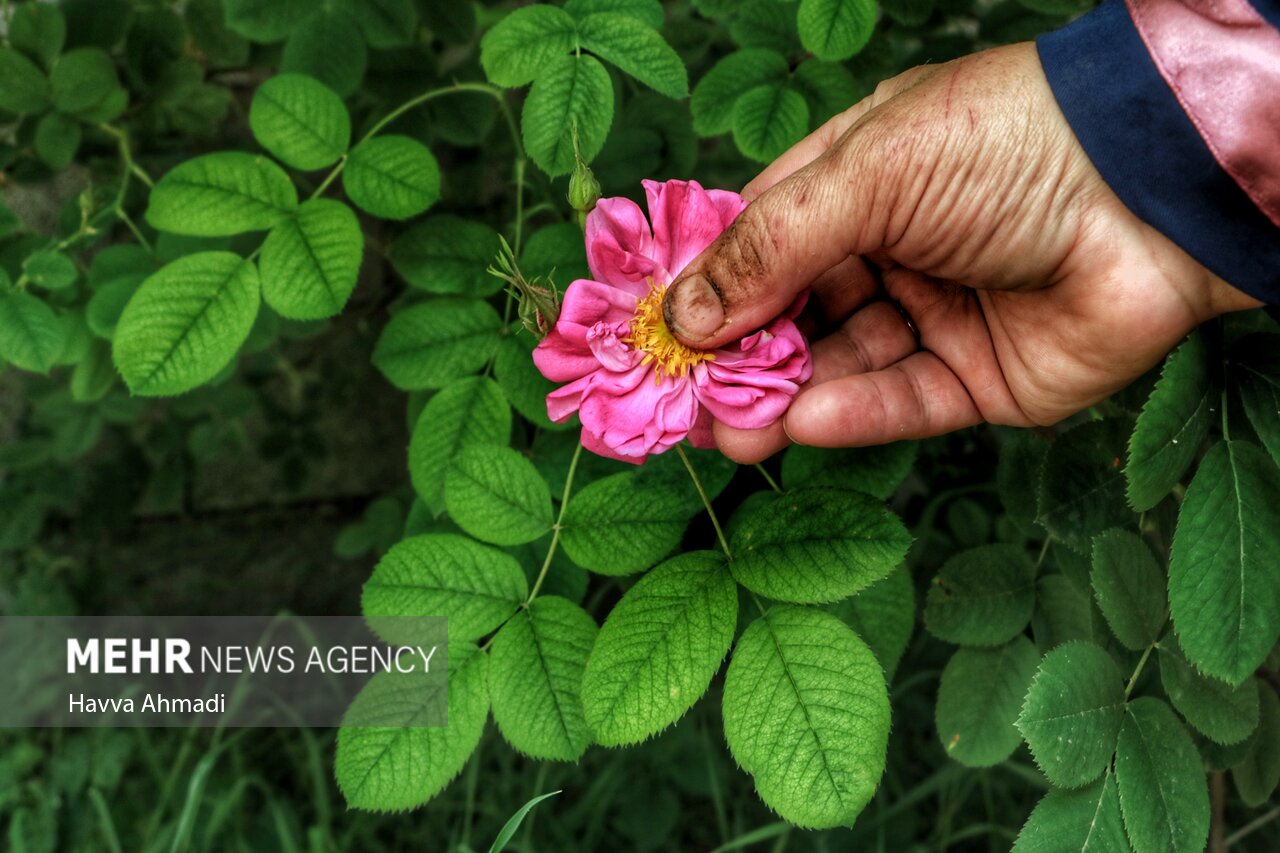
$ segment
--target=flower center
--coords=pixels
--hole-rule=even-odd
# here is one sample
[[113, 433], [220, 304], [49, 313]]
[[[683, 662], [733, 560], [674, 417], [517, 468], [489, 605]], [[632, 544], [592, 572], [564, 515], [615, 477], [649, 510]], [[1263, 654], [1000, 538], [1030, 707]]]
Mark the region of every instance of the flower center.
[[687, 347], [676, 339], [667, 326], [663, 313], [663, 298], [664, 290], [649, 279], [650, 288], [647, 295], [637, 300], [635, 316], [630, 321], [630, 334], [623, 340], [637, 351], [644, 353], [642, 364], [654, 363], [655, 381], [660, 381], [663, 375], [674, 377], [683, 377], [689, 369], [702, 362], [715, 360], [713, 353]]

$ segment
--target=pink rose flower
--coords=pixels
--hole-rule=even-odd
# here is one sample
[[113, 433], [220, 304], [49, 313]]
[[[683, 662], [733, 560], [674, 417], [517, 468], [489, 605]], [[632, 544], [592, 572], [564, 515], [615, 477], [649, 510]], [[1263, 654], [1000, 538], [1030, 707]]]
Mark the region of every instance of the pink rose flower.
[[664, 452], [688, 437], [695, 447], [714, 447], [711, 431], [712, 418], [737, 428], [756, 429], [779, 419], [812, 370], [807, 343], [793, 321], [804, 300], [762, 329], [714, 352], [683, 346], [666, 327], [662, 308], [663, 293], [684, 267], [723, 232], [747, 204], [734, 192], [703, 189], [696, 181], [644, 182], [652, 228], [637, 204], [625, 198], [602, 198], [586, 220], [586, 253], [593, 280], [576, 280], [567, 288], [556, 325], [534, 350], [534, 362], [546, 378], [565, 385], [547, 396], [550, 419], [561, 423], [577, 411], [582, 421], [582, 446], [600, 455], [639, 464], [650, 454]]

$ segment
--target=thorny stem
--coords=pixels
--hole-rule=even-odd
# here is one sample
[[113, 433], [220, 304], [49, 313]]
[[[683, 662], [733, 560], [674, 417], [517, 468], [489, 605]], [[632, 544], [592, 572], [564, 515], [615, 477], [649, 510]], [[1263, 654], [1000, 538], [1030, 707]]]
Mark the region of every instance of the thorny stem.
[[576, 470], [582, 451], [582, 445], [579, 443], [575, 450], [566, 476], [566, 480], [556, 521], [553, 527], [553, 533], [551, 542], [541, 568], [524, 606], [527, 607], [537, 596], [549, 571], [552, 561], [557, 549], [562, 529], [562, 522], [569, 500]]
[[682, 445], [677, 444], [675, 448], [690, 475], [707, 512], [717, 535], [720, 545], [724, 552], [727, 559], [732, 559], [732, 555], [726, 538], [707, 492], [700, 478], [684, 450]]
[[1124, 696], [1127, 701], [1138, 680], [1152, 651], [1156, 647], [1157, 643], [1153, 643], [1146, 648], [1138, 662], [1126, 686]]

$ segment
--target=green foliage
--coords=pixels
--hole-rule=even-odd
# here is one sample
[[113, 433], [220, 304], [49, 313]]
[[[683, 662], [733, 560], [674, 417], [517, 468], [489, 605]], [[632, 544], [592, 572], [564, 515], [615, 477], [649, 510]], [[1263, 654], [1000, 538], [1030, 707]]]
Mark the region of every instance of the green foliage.
[[1110, 656], [1098, 646], [1087, 643], [1068, 643], [1058, 647], [1045, 656], [1030, 685], [1017, 723], [1039, 766], [1053, 783], [1065, 787], [1079, 787], [1096, 779], [1110, 762], [1124, 717], [1126, 697], [1120, 674]]
[[222, 152], [198, 157], [181, 164], [167, 173], [153, 188], [146, 214], [147, 222], [158, 230], [196, 237], [216, 237], [269, 229], [295, 211], [298, 206], [296, 190], [283, 170], [266, 158], [241, 152]]
[[403, 636], [402, 626], [408, 621], [381, 620], [377, 617], [444, 616], [449, 620], [449, 634], [453, 641], [475, 640], [486, 635], [505, 622], [528, 595], [528, 585], [519, 564], [507, 554], [464, 537], [452, 534], [426, 534], [403, 539], [385, 554], [364, 586], [361, 601], [362, 611], [374, 629], [389, 642], [409, 643], [412, 638]]
[[379, 337], [372, 357], [374, 365], [396, 386], [406, 390], [442, 387], [455, 377], [475, 372], [484, 365], [501, 332], [501, 319], [491, 305], [477, 300], [438, 299], [405, 308], [394, 315]]
[[249, 115], [250, 126], [256, 140], [268, 151], [287, 165], [302, 170], [313, 170], [332, 165], [346, 152], [351, 136], [350, 118], [343, 102], [333, 91], [314, 79], [301, 74], [280, 74], [266, 81], [255, 91]]
[[991, 545], [961, 552], [946, 562], [929, 588], [924, 615], [926, 629], [939, 638], [962, 645], [989, 646], [1003, 644], [1024, 629], [1030, 620], [1035, 598], [1034, 567], [1024, 550], [1005, 545]]
[[[462, 768], [480, 740], [489, 711], [489, 657], [473, 646], [459, 643], [448, 648], [449, 682], [447, 690], [412, 674], [406, 677], [392, 671], [378, 674], [364, 687], [353, 703], [346, 718], [360, 720], [361, 726], [345, 725], [339, 730], [335, 768], [337, 783], [348, 803], [354, 807], [377, 811], [401, 810], [421, 805], [441, 790]], [[447, 712], [448, 726], [410, 726], [415, 721], [441, 718]]]
[[564, 514], [562, 536], [565, 551], [574, 562], [593, 571], [609, 575], [623, 575], [643, 570], [655, 564], [678, 544], [693, 512], [679, 497], [679, 493], [664, 483], [647, 482], [633, 472], [623, 472], [602, 479], [587, 486], [572, 498]]
[[1023, 698], [1039, 663], [1039, 656], [1034, 645], [1026, 638], [1020, 636], [996, 648], [961, 648], [951, 658], [942, 674], [937, 700], [936, 725], [942, 746], [954, 760], [971, 767], [989, 767], [1007, 759], [1021, 743], [1021, 737], [1014, 724], [1018, 718]]
[[1168, 706], [1157, 699], [1143, 696], [1128, 705], [1116, 750], [1115, 769], [1121, 807], [1127, 832], [1136, 850], [1200, 851], [1204, 849], [1209, 827], [1209, 803], [1207, 786], [1199, 755], [1190, 737]]
[[[758, 469], [685, 447], [631, 467], [579, 449], [577, 418], [551, 423], [527, 314], [488, 270], [505, 253], [524, 278], [551, 291], [592, 275], [563, 177], [584, 159], [607, 195], [639, 198], [641, 178], [696, 178], [706, 186], [741, 187], [765, 163], [904, 68], [1035, 35], [1086, 8], [1074, 0], [984, 4], [902, 0], [841, 0], [599, 0], [487, 4], [392, 0], [68, 0], [55, 4], [16, 0], [3, 7], [0, 89], [4, 199], [0, 204], [0, 598], [17, 610], [161, 609], [188, 593], [200, 608], [221, 583], [274, 608], [285, 591], [332, 613], [351, 606], [349, 580], [366, 577], [361, 611], [384, 642], [417, 642], [398, 617], [446, 616], [452, 637], [449, 696], [379, 676], [358, 699], [337, 742], [337, 793], [323, 770], [330, 734], [310, 731], [107, 738], [107, 733], [8, 733], [0, 750], [0, 809], [13, 849], [353, 849], [510, 846], [541, 849], [738, 849], [785, 837], [788, 849], [1003, 849], [1032, 850], [1192, 849], [1206, 837], [1205, 769], [1231, 775], [1218, 827], [1274, 849], [1279, 823], [1252, 823], [1280, 781], [1276, 543], [1280, 522], [1280, 334], [1259, 314], [1211, 321], [1143, 380], [1057, 429], [985, 428], [924, 442], [842, 450], [793, 446]], [[448, 727], [401, 726], [448, 710]], [[571, 791], [529, 813], [532, 793]], [[334, 567], [296, 556], [311, 545]], [[74, 602], [40, 585], [74, 585]], [[197, 537], [218, 524], [217, 549]]]
[[884, 766], [890, 709], [880, 666], [866, 644], [842, 622], [820, 611], [792, 606], [776, 606], [749, 625], [736, 644], [725, 680], [723, 706], [725, 736], [735, 760], [752, 776], [762, 799], [785, 819], [800, 826], [820, 828], [850, 824], [873, 794]]
[[407, 136], [389, 135], [363, 140], [350, 151], [343, 176], [344, 189], [354, 204], [373, 216], [395, 220], [406, 219], [425, 211], [440, 197], [440, 175], [438, 163], [427, 147]]
[[778, 600], [800, 603], [824, 603], [848, 597], [889, 574], [905, 556], [911, 539], [899, 520], [876, 501], [860, 493], [828, 488], [794, 490], [750, 515], [734, 533], [732, 548], [735, 558], [731, 565], [736, 580], [752, 591]]
[[1109, 771], [1103, 779], [1079, 790], [1052, 789], [1036, 806], [1021, 832], [1013, 849], [1018, 853], [1046, 853], [1062, 851], [1079, 851], [1083, 853], [1127, 853], [1131, 848], [1125, 832], [1115, 776]]
[[875, 4], [869, 0], [801, 0], [797, 19], [799, 35], [804, 46], [820, 59], [829, 60], [844, 60], [855, 54], [865, 46], [873, 32], [876, 16]]
[[460, 450], [449, 462], [445, 479], [444, 503], [451, 517], [463, 530], [481, 540], [501, 545], [521, 544], [538, 538], [550, 529], [552, 522], [551, 497], [547, 486], [530, 461], [515, 451], [506, 447], [474, 446]]
[[261, 291], [257, 268], [251, 263], [230, 252], [202, 252], [179, 259], [144, 281], [121, 313], [114, 340], [113, 358], [124, 380], [133, 393], [150, 396], [168, 396], [190, 390], [216, 376], [234, 356], [249, 333], [258, 311]]
[[445, 387], [424, 406], [413, 429], [409, 447], [409, 472], [414, 487], [421, 499], [437, 514], [442, 510], [445, 474], [450, 462], [461, 450], [473, 446], [507, 446], [512, 426], [511, 411], [501, 390], [492, 380], [481, 377], [468, 377], [456, 380]]
[[1280, 577], [1273, 570], [1280, 562], [1280, 526], [1253, 507], [1280, 508], [1280, 472], [1262, 450], [1247, 441], [1233, 440], [1216, 443], [1202, 461], [1186, 493], [1173, 543], [1169, 572], [1169, 602], [1174, 625], [1187, 658], [1205, 673], [1238, 685], [1256, 669], [1280, 637]]
[[706, 691], [729, 648], [736, 628], [738, 603], [736, 586], [720, 555], [710, 552], [691, 552], [669, 560], [651, 571], [626, 593], [610, 613], [591, 652], [581, 688], [587, 723], [596, 741], [606, 746], [632, 745], [658, 733], [683, 716]]
[[1165, 581], [1162, 572], [1146, 544], [1138, 537], [1124, 530], [1114, 529], [1099, 535], [1093, 541], [1091, 582], [1098, 605], [1116, 638], [1129, 649], [1142, 650], [1155, 643], [1166, 621]]
[[592, 739], [584, 718], [581, 694], [584, 669], [597, 632], [596, 623], [579, 606], [556, 596], [541, 596], [510, 620], [496, 635], [491, 650], [491, 690], [494, 718], [504, 738], [517, 750], [533, 758], [576, 762]]

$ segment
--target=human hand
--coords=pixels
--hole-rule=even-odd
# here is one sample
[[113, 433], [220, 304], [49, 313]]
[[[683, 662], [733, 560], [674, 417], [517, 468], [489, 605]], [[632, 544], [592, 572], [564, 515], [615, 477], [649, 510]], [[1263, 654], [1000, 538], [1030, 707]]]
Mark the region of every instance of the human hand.
[[[666, 294], [665, 311], [671, 330], [690, 347], [712, 348], [741, 337], [785, 310], [798, 293], [811, 286], [823, 314], [840, 328], [813, 344], [814, 374], [780, 423], [747, 432], [716, 423], [714, 435], [723, 453], [741, 462], [758, 462], [792, 441], [815, 446], [861, 446], [936, 435], [985, 421], [1016, 426], [1050, 425], [1112, 394], [1153, 366], [1196, 325], [1218, 314], [1261, 304], [1223, 281], [1129, 211], [1105, 184], [1072, 133], [1045, 78], [1033, 43], [1022, 43], [935, 66], [918, 67], [881, 84], [872, 96], [832, 119], [765, 169], [742, 193], [753, 201], [722, 236], [687, 267]], [[918, 338], [887, 296], [913, 318]]]

